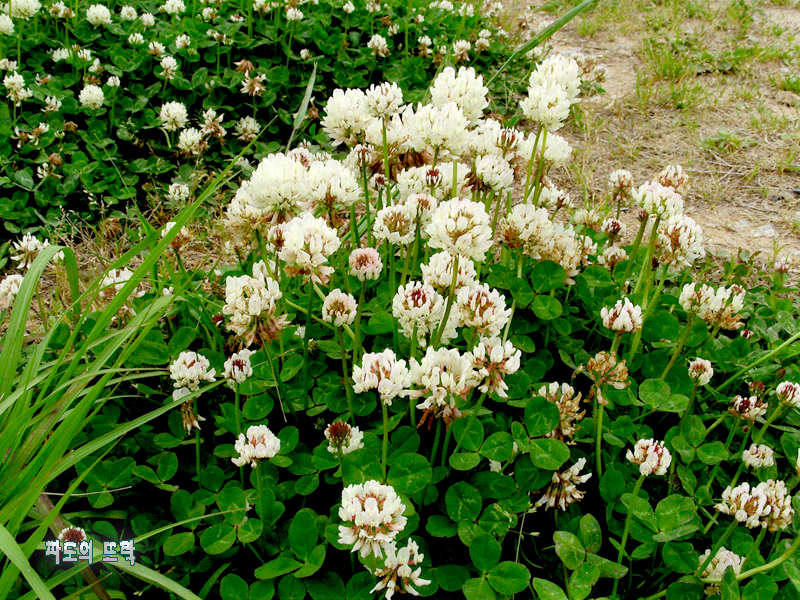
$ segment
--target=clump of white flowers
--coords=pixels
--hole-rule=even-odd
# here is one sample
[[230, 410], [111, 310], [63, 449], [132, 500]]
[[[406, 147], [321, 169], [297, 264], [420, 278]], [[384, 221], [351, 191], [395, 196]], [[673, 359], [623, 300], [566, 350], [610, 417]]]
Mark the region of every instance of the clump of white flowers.
[[335, 269], [328, 265], [328, 259], [339, 249], [341, 242], [335, 229], [330, 228], [323, 218], [316, 218], [309, 212], [290, 220], [284, 231], [285, 240], [284, 245], [279, 254], [280, 259], [286, 263], [286, 272], [291, 276], [301, 275], [305, 278], [319, 284], [326, 284]]
[[779, 402], [785, 405], [796, 408], [800, 405], [800, 384], [789, 381], [784, 381], [777, 386], [776, 391], [776, 396]]
[[359, 281], [364, 282], [368, 280], [377, 280], [381, 273], [383, 266], [380, 255], [376, 249], [372, 248], [359, 248], [352, 251], [349, 257], [350, 274], [356, 277]]
[[[89, 7], [86, 12], [86, 16], [87, 20], [92, 26], [96, 28], [100, 26], [108, 26], [111, 22], [111, 15], [110, 11], [105, 5], [95, 4]], [[11, 0], [13, 4], [14, 0]]]
[[422, 579], [420, 565], [424, 559], [424, 555], [419, 552], [418, 545], [410, 538], [406, 546], [398, 551], [394, 545], [386, 549], [386, 556], [383, 567], [376, 569], [374, 575], [378, 577], [379, 581], [370, 593], [386, 589], [386, 599], [390, 600], [395, 592], [406, 593], [413, 595], [419, 595], [414, 586], [419, 587], [429, 585], [431, 580]]
[[580, 458], [577, 462], [568, 469], [564, 471], [557, 471], [553, 473], [550, 483], [541, 498], [536, 503], [536, 507], [544, 505], [546, 510], [557, 506], [563, 511], [567, 510], [568, 505], [581, 500], [585, 493], [577, 488], [577, 486], [587, 481], [591, 478], [592, 474], [588, 473], [584, 475], [580, 475], [581, 470], [586, 466], [586, 458]]
[[714, 506], [718, 511], [732, 516], [739, 522], [744, 524], [749, 528], [763, 527], [772, 532], [784, 529], [790, 525], [793, 519], [794, 510], [791, 503], [791, 498], [783, 481], [770, 479], [752, 487], [747, 483], [743, 483], [733, 488], [729, 485], [722, 495], [722, 502]]
[[7, 309], [12, 307], [17, 296], [24, 277], [18, 274], [10, 274], [2, 279], [0, 282], [0, 309]]
[[102, 88], [96, 85], [89, 84], [82, 89], [79, 95], [79, 100], [82, 106], [91, 109], [96, 110], [102, 107], [104, 102], [105, 98]]
[[636, 465], [638, 465], [641, 476], [658, 475], [665, 475], [670, 467], [672, 458], [670, 453], [666, 448], [663, 442], [656, 441], [652, 439], [641, 439], [635, 445], [633, 451], [628, 450], [626, 454], [627, 460]]
[[272, 458], [279, 453], [281, 446], [281, 442], [279, 438], [273, 434], [267, 426], [263, 425], [250, 426], [245, 434], [240, 433], [234, 447], [235, 451], [239, 453], [239, 458], [232, 458], [233, 464], [239, 467], [249, 464], [255, 469], [258, 465], [260, 461]]
[[492, 244], [492, 234], [489, 217], [483, 204], [464, 199], [453, 198], [438, 205], [431, 217], [431, 221], [425, 231], [430, 238], [428, 242], [429, 247], [446, 250], [452, 254], [478, 261], [483, 261]]
[[372, 554], [379, 558], [383, 555], [383, 551], [393, 547], [394, 538], [406, 527], [407, 519], [403, 514], [406, 508], [392, 486], [381, 484], [373, 479], [363, 484], [352, 484], [343, 489], [339, 516], [343, 523], [339, 528], [339, 544], [352, 545], [351, 552], [360, 551], [362, 558]]
[[698, 386], [706, 386], [714, 375], [714, 370], [710, 361], [698, 357], [689, 363], [688, 370], [689, 377], [696, 382]]
[[[206, 357], [195, 352], [183, 351], [169, 367], [170, 375], [174, 385], [173, 400], [179, 400], [199, 390], [200, 382], [215, 382], [216, 369], [211, 368], [210, 363]], [[190, 433], [193, 428], [200, 429], [199, 421], [205, 421], [194, 412], [193, 399], [181, 403], [181, 415], [184, 428]]]
[[253, 267], [253, 276], [244, 275], [237, 277], [228, 276], [226, 280], [225, 303], [221, 313], [230, 317], [227, 328], [243, 339], [246, 345], [251, 345], [257, 341], [263, 343], [277, 338], [288, 322], [285, 314], [279, 315], [277, 302], [282, 296], [278, 283], [267, 274], [265, 264], [261, 261]]
[[510, 341], [503, 342], [499, 337], [482, 337], [476, 347], [465, 355], [472, 363], [472, 367], [475, 372], [474, 377], [479, 383], [478, 388], [482, 393], [495, 394], [502, 398], [506, 398], [508, 387], [505, 381], [505, 376], [515, 373], [520, 368], [521, 351], [515, 348]]
[[160, 118], [162, 123], [162, 127], [167, 131], [176, 131], [182, 129], [186, 124], [188, 120], [188, 113], [185, 105], [180, 102], [172, 101], [164, 104], [160, 110]]
[[[704, 579], [722, 579], [726, 570], [730, 567], [736, 575], [740, 574], [744, 558], [729, 550], [722, 545], [700, 576]], [[721, 584], [712, 584], [706, 587], [706, 594], [710, 596], [719, 595], [721, 591]], [[707, 549], [699, 558], [699, 564], [704, 564], [710, 555], [712, 549]]]

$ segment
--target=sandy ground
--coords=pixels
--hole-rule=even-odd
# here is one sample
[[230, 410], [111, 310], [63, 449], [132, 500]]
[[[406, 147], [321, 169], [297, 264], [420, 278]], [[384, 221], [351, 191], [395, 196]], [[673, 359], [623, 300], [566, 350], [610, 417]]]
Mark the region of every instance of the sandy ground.
[[[800, 7], [751, 1], [742, 9], [739, 2], [696, 3], [699, 13], [692, 14], [691, 0], [639, 3], [634, 0], [601, 1], [596, 10], [577, 18], [552, 38], [552, 49], [567, 54], [580, 53], [594, 57], [607, 73], [602, 93], [583, 99], [579, 114], [582, 125], [565, 128], [565, 136], [576, 146], [575, 162], [559, 182], [590, 206], [604, 200], [608, 173], [621, 167], [632, 172], [638, 185], [651, 179], [667, 164], [682, 165], [691, 175], [692, 189], [686, 200], [686, 212], [703, 227], [711, 254], [734, 254], [740, 249], [761, 254], [761, 260], [768, 263], [776, 252], [793, 257], [796, 266], [800, 261], [800, 99]], [[562, 5], [549, 13], [538, 9], [554, 3], [535, 0], [529, 10], [512, 9], [538, 26], [566, 10]], [[795, 91], [780, 90], [781, 80], [798, 76]]]

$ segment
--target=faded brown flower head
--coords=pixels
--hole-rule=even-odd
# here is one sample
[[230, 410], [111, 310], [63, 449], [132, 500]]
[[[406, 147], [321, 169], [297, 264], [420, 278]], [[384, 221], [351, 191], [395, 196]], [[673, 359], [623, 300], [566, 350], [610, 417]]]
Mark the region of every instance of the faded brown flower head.
[[623, 389], [629, 385], [628, 376], [628, 371], [625, 360], [617, 361], [617, 356], [615, 353], [611, 354], [604, 351], [595, 355], [586, 365], [582, 365], [576, 370], [575, 374], [585, 370], [588, 377], [594, 381], [594, 385], [586, 401], [591, 403], [596, 393], [598, 403], [605, 405], [609, 402], [602, 396], [601, 389], [602, 385], [610, 385], [619, 390]]
[[234, 63], [236, 66], [235, 70], [243, 74], [247, 74], [255, 69], [255, 68], [252, 62], [248, 60], [241, 60]]
[[577, 423], [585, 416], [585, 410], [580, 410], [581, 393], [576, 394], [573, 387], [565, 383], [561, 385], [553, 383], [548, 386], [544, 386], [539, 389], [538, 394], [556, 405], [559, 410], [560, 419], [558, 427], [544, 437], [560, 439], [570, 445], [576, 444], [571, 439], [577, 429]]
[[84, 529], [72, 526], [70, 526], [65, 528], [59, 533], [58, 538], [62, 543], [67, 542], [72, 542], [79, 544], [88, 539]]

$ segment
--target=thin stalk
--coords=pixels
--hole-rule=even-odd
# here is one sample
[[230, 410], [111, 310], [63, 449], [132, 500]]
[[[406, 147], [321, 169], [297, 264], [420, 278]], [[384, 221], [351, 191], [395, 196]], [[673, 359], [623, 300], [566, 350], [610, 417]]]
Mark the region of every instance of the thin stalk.
[[[536, 177], [534, 183], [534, 188], [535, 192], [532, 204], [537, 205], [541, 192], [541, 183], [544, 172], [544, 156], [548, 131], [544, 128], [542, 138], [542, 148], [539, 157], [539, 162], [536, 173]], [[555, 218], [555, 212], [552, 217]]]
[[[604, 412], [604, 404], [598, 400], [597, 405], [596, 442], [596, 468], [598, 477], [601, 477], [603, 472], [602, 461], [602, 428]], [[611, 355], [615, 356], [622, 338], [622, 332], [618, 331], [615, 336], [611, 350]], [[600, 391], [598, 387], [595, 398], [599, 397]]]
[[679, 341], [678, 345], [673, 353], [669, 363], [665, 368], [660, 378], [663, 381], [674, 365], [677, 359], [684, 347], [690, 333], [693, 317], [693, 315], [689, 315], [685, 329]]
[[[283, 401], [284, 394], [283, 383], [275, 369], [271, 354], [268, 349], [267, 345], [262, 342], [262, 348], [264, 351], [272, 373], [273, 377], [276, 382], [278, 393], [279, 403], [281, 407], [282, 414], [285, 422], [287, 422], [286, 415], [284, 408]], [[297, 417], [292, 403], [287, 396], [287, 400], [290, 411], [295, 421], [297, 421]]]
[[[504, 345], [507, 340], [510, 330], [511, 323], [513, 319], [516, 307], [516, 298], [512, 299], [511, 314], [505, 328], [502, 340]], [[522, 250], [520, 248], [517, 264], [517, 276], [518, 280], [522, 276], [523, 258]]]
[[766, 564], [749, 570], [739, 574], [736, 579], [740, 581], [746, 578], [751, 577], [760, 573], [768, 571], [780, 565], [791, 557], [800, 545], [800, 536], [797, 536], [787, 550], [780, 556]]
[[446, 469], [448, 464], [448, 449], [450, 441], [452, 434], [452, 427], [447, 427], [443, 443], [441, 455], [441, 463]]
[[441, 433], [441, 429], [442, 423], [441, 419], [436, 419], [436, 428], [430, 461], [432, 465], [434, 461], [437, 454], [438, 447]]
[[351, 229], [351, 234], [353, 246], [353, 249], [356, 249], [360, 247], [360, 237], [358, 233], [357, 221], [356, 216], [355, 208], [355, 204], [353, 204], [350, 211]]
[[355, 336], [353, 354], [353, 363], [356, 364], [359, 358], [359, 354], [362, 350], [361, 329], [362, 308], [365, 301], [366, 283], [365, 281], [361, 283], [361, 287], [357, 309], [356, 317], [354, 323], [354, 330]]
[[[410, 359], [415, 359], [417, 350], [418, 340], [418, 326], [419, 325], [415, 324], [413, 329], [411, 342], [410, 355]], [[410, 423], [413, 428], [415, 425], [415, 403], [413, 398], [410, 398], [409, 403], [409, 413]]]
[[628, 263], [622, 279], [622, 285], [624, 286], [630, 274], [634, 261], [636, 255], [640, 246], [646, 225], [647, 219], [641, 220], [641, 222], [628, 258]]
[[[621, 566], [622, 561], [625, 553], [625, 547], [630, 529], [632, 513], [633, 513], [633, 500], [637, 497], [645, 478], [644, 474], [640, 476], [636, 483], [633, 491], [631, 501], [628, 506], [628, 511], [626, 517], [623, 533], [620, 543], [617, 561], [616, 564]], [[615, 579], [614, 582], [611, 597], [616, 600], [619, 581], [619, 579]]]
[[339, 342], [343, 375], [343, 380], [345, 387], [348, 406], [348, 420], [355, 425], [354, 417], [353, 402], [353, 392], [350, 381], [350, 374], [348, 369], [343, 335], [339, 329], [337, 329], [337, 337]]
[[388, 141], [386, 124], [386, 120], [384, 118], [382, 126], [383, 150], [383, 154], [384, 172], [386, 180], [387, 202], [388, 206], [389, 193], [388, 195], [390, 181], [389, 152], [388, 151]]
[[768, 353], [739, 370], [738, 372], [727, 380], [717, 388], [718, 393], [720, 391], [732, 382], [737, 380], [748, 371], [763, 362], [769, 359], [789, 345], [800, 338], [800, 330], [779, 346]]
[[387, 462], [389, 442], [389, 425], [388, 406], [384, 401], [379, 399], [382, 408], [383, 424], [382, 462], [381, 460], [383, 479], [384, 483], [387, 479]]
[[767, 528], [761, 528], [761, 529], [753, 545], [746, 556], [744, 560], [741, 564], [741, 569], [744, 569], [749, 560], [758, 549], [760, 546], [766, 533], [767, 533]]
[[539, 126], [536, 135], [529, 160], [527, 169], [526, 180], [524, 190], [523, 198], [523, 202], [527, 202], [529, 191], [529, 187], [531, 179], [532, 174], [534, 157], [536, 156], [536, 151], [538, 143], [543, 127]]
[[[235, 401], [235, 411], [236, 433], [237, 438], [240, 433], [243, 433], [242, 426], [241, 418], [240, 401], [240, 386], [238, 383], [234, 383]], [[240, 481], [244, 489], [244, 468], [243, 465], [240, 469]]]
[[437, 348], [449, 318], [454, 298], [457, 281], [460, 255], [455, 254], [453, 258], [453, 274], [444, 315], [441, 323], [432, 342], [432, 347]]
[[199, 479], [201, 471], [201, 442], [200, 431], [197, 427], [195, 430], [196, 462], [196, 470], [199, 483]]
[[314, 288], [313, 283], [309, 280], [305, 326], [305, 331], [303, 351], [303, 384], [304, 396], [303, 401], [304, 407], [304, 411], [308, 410], [309, 381], [308, 380], [308, 358], [309, 344], [308, 342], [310, 333], [311, 315]]
[[658, 233], [658, 227], [660, 223], [661, 217], [657, 216], [652, 228], [651, 233], [642, 267], [636, 284], [633, 291], [634, 294], [638, 293], [646, 279], [649, 280], [652, 269], [651, 259], [655, 245], [655, 243]]

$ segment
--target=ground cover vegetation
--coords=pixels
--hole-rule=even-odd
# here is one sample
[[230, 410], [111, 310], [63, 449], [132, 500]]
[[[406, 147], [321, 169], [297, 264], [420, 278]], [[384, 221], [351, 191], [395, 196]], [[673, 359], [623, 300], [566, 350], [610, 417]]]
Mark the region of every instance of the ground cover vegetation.
[[[711, 281], [702, 230], [685, 211], [691, 183], [687, 171], [671, 164], [640, 182], [622, 168], [611, 171], [601, 203], [583, 208], [555, 184], [575, 153], [561, 133], [599, 81], [594, 65], [527, 46], [537, 63], [525, 77], [525, 91], [502, 111], [519, 119], [502, 123], [490, 104], [490, 76], [478, 67], [443, 63], [431, 84], [417, 94], [392, 81], [334, 90], [319, 105], [319, 131], [295, 147], [260, 137], [244, 141], [205, 173], [199, 166], [222, 122], [168, 129], [179, 99], [160, 117], [165, 145], [195, 142], [200, 149], [162, 189], [181, 207], [165, 222], [143, 216], [99, 277], [85, 277], [74, 248], [28, 234], [10, 245], [11, 272], [0, 281], [4, 333], [0, 353], [0, 549], [3, 553], [0, 598], [122, 597], [356, 599], [408, 594], [439, 598], [646, 599], [791, 599], [800, 593], [795, 487], [800, 475], [798, 328], [795, 292], [782, 259], [765, 272], [749, 262], [727, 261], [721, 280]], [[55, 539], [92, 543], [94, 563], [56, 563], [45, 549]], [[313, 88], [307, 84], [282, 132], [302, 140]], [[134, 540], [136, 562], [102, 563], [103, 543]], [[224, 238], [201, 262], [191, 252], [196, 238]], [[632, 226], [619, 220], [624, 208], [637, 216]]]

